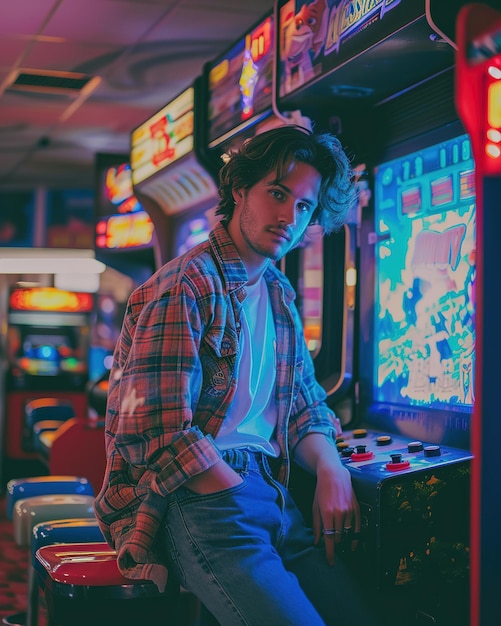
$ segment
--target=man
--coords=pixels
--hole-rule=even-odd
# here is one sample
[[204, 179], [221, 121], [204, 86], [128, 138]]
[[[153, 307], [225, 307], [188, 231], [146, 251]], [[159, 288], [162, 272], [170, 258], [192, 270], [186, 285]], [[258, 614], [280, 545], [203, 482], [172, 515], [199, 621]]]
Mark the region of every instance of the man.
[[[150, 578], [163, 588], [167, 571], [176, 575], [183, 587], [193, 592], [222, 625], [250, 624], [260, 626], [342, 624], [369, 624], [340, 559], [334, 559], [335, 547], [345, 534], [360, 531], [360, 512], [348, 471], [341, 463], [334, 442], [340, 431], [338, 420], [325, 403], [325, 392], [315, 380], [312, 360], [308, 352], [290, 284], [274, 263], [300, 242], [309, 224], [320, 223], [328, 233], [339, 227], [355, 196], [351, 167], [337, 139], [329, 134], [317, 135], [298, 127], [286, 126], [257, 135], [229, 159], [220, 172], [220, 221], [206, 242], [170, 262], [131, 295], [113, 359], [106, 422], [107, 471], [102, 490], [96, 500], [96, 512], [108, 541], [118, 550], [120, 569], [131, 578]], [[286, 487], [292, 460], [316, 476], [312, 530], [307, 528]]]

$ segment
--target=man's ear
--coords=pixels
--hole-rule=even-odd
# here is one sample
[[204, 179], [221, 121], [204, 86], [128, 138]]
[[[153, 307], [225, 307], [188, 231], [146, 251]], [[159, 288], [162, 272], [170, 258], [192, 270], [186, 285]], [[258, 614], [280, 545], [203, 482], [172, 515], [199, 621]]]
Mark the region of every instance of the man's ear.
[[235, 204], [236, 204], [240, 201], [243, 196], [243, 190], [241, 189], [233, 189], [232, 192], [233, 199]]

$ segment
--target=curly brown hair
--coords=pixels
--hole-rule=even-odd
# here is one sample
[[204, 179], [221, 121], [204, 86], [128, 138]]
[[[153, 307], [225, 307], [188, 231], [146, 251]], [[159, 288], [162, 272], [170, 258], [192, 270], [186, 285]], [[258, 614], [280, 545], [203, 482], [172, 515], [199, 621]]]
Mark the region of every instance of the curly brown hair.
[[313, 214], [310, 223], [321, 225], [326, 234], [339, 229], [343, 224], [348, 210], [356, 199], [355, 179], [350, 162], [337, 137], [328, 133], [316, 134], [299, 126], [288, 125], [263, 132], [246, 141], [237, 152], [232, 153], [220, 171], [219, 195], [220, 199], [216, 212], [226, 221], [230, 221], [234, 211], [233, 189], [249, 189], [271, 172], [275, 172], [277, 180], [281, 180], [286, 174], [291, 163], [297, 161], [312, 165], [321, 174], [321, 185], [318, 205]]

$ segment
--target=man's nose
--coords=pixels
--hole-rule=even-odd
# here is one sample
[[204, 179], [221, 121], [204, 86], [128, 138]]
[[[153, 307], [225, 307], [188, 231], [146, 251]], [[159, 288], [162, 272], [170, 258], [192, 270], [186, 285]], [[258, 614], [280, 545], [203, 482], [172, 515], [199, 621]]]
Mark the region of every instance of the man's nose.
[[291, 201], [292, 202], [287, 202], [282, 204], [279, 213], [279, 222], [284, 223], [288, 226], [294, 226], [296, 222], [296, 210], [295, 203]]

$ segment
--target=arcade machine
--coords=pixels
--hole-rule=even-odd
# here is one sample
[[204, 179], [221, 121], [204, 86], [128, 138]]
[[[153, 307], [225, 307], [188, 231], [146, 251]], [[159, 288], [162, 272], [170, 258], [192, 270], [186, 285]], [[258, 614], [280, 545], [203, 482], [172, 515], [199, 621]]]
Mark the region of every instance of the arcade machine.
[[501, 507], [498, 495], [498, 470], [495, 446], [501, 435], [498, 412], [497, 363], [501, 342], [499, 320], [495, 318], [499, 306], [496, 286], [499, 282], [496, 274], [499, 254], [498, 234], [500, 230], [499, 199], [501, 192], [501, 13], [484, 4], [471, 4], [462, 9], [457, 20], [457, 36], [456, 103], [459, 114], [470, 135], [476, 165], [477, 217], [476, 310], [476, 375], [471, 448], [474, 455], [472, 463], [471, 520], [471, 599], [470, 626], [493, 626], [501, 623], [501, 605], [499, 598], [501, 579], [498, 558], [501, 553], [501, 542], [498, 529]]
[[96, 223], [95, 242], [96, 258], [132, 278], [136, 284], [146, 280], [156, 268], [158, 251], [155, 230], [151, 219], [133, 193], [132, 172], [127, 156], [108, 154], [97, 154], [96, 159], [96, 173], [97, 177], [96, 192]]
[[[372, 546], [372, 563], [376, 565], [376, 584], [387, 590], [409, 587], [419, 590], [415, 608], [425, 624], [427, 615], [441, 623], [465, 623], [470, 551], [469, 534], [470, 429], [474, 398], [475, 352], [476, 210], [473, 159], [470, 137], [456, 126], [449, 128], [451, 135], [431, 134], [392, 153], [373, 168], [374, 184], [373, 214], [366, 213], [362, 226], [359, 397], [359, 416], [362, 427], [346, 431], [345, 441], [338, 444], [341, 454], [354, 479], [367, 523], [367, 537]], [[461, 600], [454, 600], [454, 591], [459, 591]]]
[[121, 326], [128, 296], [132, 290], [147, 279], [156, 270], [159, 251], [156, 234], [152, 220], [133, 193], [132, 180], [132, 171], [126, 155], [101, 153], [96, 155], [95, 166], [95, 213], [96, 217], [94, 245], [96, 258], [107, 265], [107, 269], [101, 279], [100, 289], [96, 295], [96, 309], [92, 327], [90, 358], [90, 377], [92, 381], [98, 380], [111, 365], [110, 361]]
[[200, 122], [198, 113], [199, 101], [199, 91], [198, 80], [132, 132], [130, 159], [134, 192], [152, 219], [158, 237], [158, 266], [207, 238], [210, 227], [211, 213], [217, 203], [217, 188], [212, 177], [196, 156], [194, 147], [196, 128]]
[[461, 2], [447, 3], [447, 11], [431, 2], [404, 1], [357, 4], [328, 0], [279, 0], [276, 6], [278, 25], [277, 109], [300, 107], [318, 126], [335, 133], [363, 171], [370, 198], [356, 216], [358, 242], [356, 368], [351, 415], [342, 417], [345, 434], [338, 444], [340, 457], [352, 475], [363, 517], [360, 548], [355, 559], [357, 570], [386, 612], [388, 619], [424, 624], [468, 624], [469, 544], [470, 428], [474, 397], [475, 365], [475, 321], [476, 235], [475, 174], [471, 142], [454, 107], [454, 22]]
[[6, 440], [5, 459], [7, 463], [32, 460], [36, 458], [33, 448], [23, 435], [26, 404], [32, 400], [49, 397], [67, 401], [72, 405], [76, 417], [85, 416], [87, 409], [86, 386], [88, 379], [90, 324], [94, 301], [92, 294], [66, 291], [50, 287], [19, 288], [15, 287], [10, 291], [7, 321], [7, 351], [6, 394]]
[[353, 206], [342, 229], [327, 236], [323, 235], [321, 227], [313, 225], [309, 227], [301, 245], [289, 253], [284, 260], [285, 271], [296, 290], [296, 303], [302, 318], [306, 342], [315, 366], [316, 377], [327, 393], [328, 403], [334, 407], [338, 416], [344, 421], [348, 420], [352, 410], [351, 390], [354, 382], [355, 323], [357, 272], [357, 218], [364, 198], [361, 193], [359, 202]]

